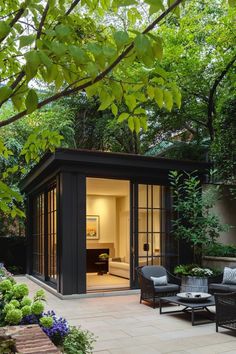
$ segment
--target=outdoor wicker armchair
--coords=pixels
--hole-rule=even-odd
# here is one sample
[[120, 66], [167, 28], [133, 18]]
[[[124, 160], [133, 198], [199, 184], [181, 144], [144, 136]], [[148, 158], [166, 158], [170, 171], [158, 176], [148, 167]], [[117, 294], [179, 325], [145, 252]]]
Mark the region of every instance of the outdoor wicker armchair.
[[215, 294], [216, 314], [216, 332], [218, 332], [218, 327], [221, 327], [232, 330], [236, 330], [236, 292], [232, 293], [221, 293]]
[[[181, 280], [170, 273], [162, 266], [145, 266], [137, 268], [139, 283], [141, 291], [140, 296], [140, 302], [145, 301], [151, 303], [155, 309], [157, 303], [159, 304], [160, 297], [169, 296], [174, 295], [179, 292]], [[150, 277], [161, 277], [163, 276], [167, 276], [167, 285], [157, 285], [155, 286], [153, 281]]]

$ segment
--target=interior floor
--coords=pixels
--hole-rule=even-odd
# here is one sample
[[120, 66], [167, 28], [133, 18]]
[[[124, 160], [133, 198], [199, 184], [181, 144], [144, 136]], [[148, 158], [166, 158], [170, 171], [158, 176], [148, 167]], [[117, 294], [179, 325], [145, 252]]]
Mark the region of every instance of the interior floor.
[[130, 283], [129, 279], [121, 278], [123, 277], [114, 276], [109, 274], [97, 275], [97, 273], [88, 273], [86, 274], [87, 282], [87, 290], [89, 291], [94, 290], [113, 289], [128, 288], [130, 287]]

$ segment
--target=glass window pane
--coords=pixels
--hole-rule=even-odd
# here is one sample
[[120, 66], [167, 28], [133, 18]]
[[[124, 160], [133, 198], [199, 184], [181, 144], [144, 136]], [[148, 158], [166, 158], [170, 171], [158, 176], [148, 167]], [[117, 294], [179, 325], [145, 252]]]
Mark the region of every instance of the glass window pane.
[[154, 185], [153, 188], [153, 208], [161, 208], [161, 187], [156, 185]]
[[147, 206], [147, 185], [145, 185], [139, 184], [138, 189], [138, 206], [141, 207], [146, 208]]

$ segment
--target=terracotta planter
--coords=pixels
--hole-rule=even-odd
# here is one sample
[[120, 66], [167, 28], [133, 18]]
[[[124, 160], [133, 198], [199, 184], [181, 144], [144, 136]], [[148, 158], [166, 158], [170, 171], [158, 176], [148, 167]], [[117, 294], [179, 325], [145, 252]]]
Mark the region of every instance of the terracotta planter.
[[181, 287], [181, 292], [202, 292], [207, 293], [208, 291], [208, 278], [206, 277], [185, 276], [184, 276], [182, 276]]

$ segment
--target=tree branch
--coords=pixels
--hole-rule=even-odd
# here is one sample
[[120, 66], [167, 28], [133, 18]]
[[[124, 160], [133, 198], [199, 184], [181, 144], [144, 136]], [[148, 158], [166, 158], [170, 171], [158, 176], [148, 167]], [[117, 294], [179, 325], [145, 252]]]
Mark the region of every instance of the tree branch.
[[70, 7], [65, 14], [67, 17], [69, 15], [78, 4], [80, 1], [81, 0], [75, 0], [71, 5]]
[[[23, 14], [25, 10], [25, 8], [23, 7], [21, 8], [20, 8], [18, 12], [17, 12], [15, 16], [11, 21], [9, 24], [10, 27], [13, 27], [14, 25], [20, 18]], [[8, 35], [7, 33], [5, 36], [0, 39], [0, 42], [1, 44]]]
[[[42, 101], [38, 104], [37, 108], [41, 108], [49, 103], [53, 102], [60, 98], [68, 96], [77, 92], [83, 90], [92, 85], [100, 81], [106, 77], [106, 75], [110, 73], [126, 56], [134, 47], [134, 41], [114, 60], [114, 62], [98, 75], [97, 75], [95, 79], [87, 81], [79, 86], [68, 90], [66, 89]], [[184, 0], [177, 0], [166, 10], [147, 27], [142, 33], [145, 34], [152, 30], [153, 28]], [[0, 121], [0, 127], [5, 126], [18, 120], [27, 114], [27, 110], [25, 110], [3, 121]], [[78, 0], [74, 1], [78, 3]]]
[[43, 26], [46, 19], [47, 13], [49, 9], [49, 3], [48, 1], [44, 9], [41, 19], [37, 33], [36, 37], [36, 41], [38, 38], [39, 40], [42, 33]]
[[236, 54], [227, 65], [225, 68], [218, 76], [215, 80], [211, 88], [209, 93], [208, 104], [208, 116], [207, 127], [208, 127], [211, 140], [215, 139], [214, 138], [213, 118], [215, 111], [215, 96], [217, 88], [225, 76], [234, 64], [236, 61]]

